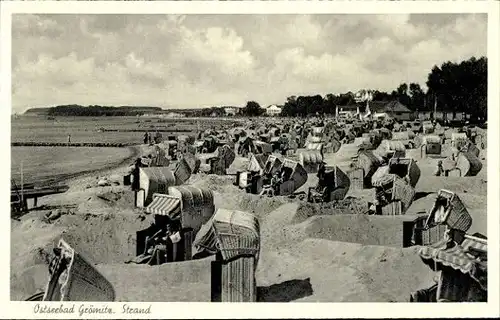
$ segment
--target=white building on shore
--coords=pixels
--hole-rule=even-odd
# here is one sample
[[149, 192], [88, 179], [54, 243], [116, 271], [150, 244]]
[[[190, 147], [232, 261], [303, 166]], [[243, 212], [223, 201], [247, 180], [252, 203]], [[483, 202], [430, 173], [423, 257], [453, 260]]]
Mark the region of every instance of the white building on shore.
[[185, 115], [181, 113], [172, 112], [168, 112], [170, 113], [164, 115], [163, 117], [166, 118], [181, 118], [185, 117]]
[[275, 105], [271, 105], [266, 108], [266, 114], [269, 116], [279, 116], [281, 113], [282, 109], [279, 107]]
[[239, 110], [235, 107], [225, 107], [224, 110], [226, 116], [233, 116], [237, 115], [238, 111]]

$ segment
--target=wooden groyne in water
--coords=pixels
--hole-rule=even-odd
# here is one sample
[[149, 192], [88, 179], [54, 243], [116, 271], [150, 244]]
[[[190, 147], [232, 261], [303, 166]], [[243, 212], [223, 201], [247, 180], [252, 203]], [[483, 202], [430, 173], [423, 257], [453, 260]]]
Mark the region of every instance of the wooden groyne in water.
[[127, 147], [134, 146], [140, 143], [117, 143], [95, 142], [85, 142], [75, 143], [53, 142], [12, 142], [11, 145], [13, 147], [27, 147], [31, 146], [38, 147]]
[[102, 132], [134, 132], [143, 133], [148, 132], [152, 133], [156, 132], [171, 133], [189, 133], [194, 131], [191, 129], [176, 128], [172, 129], [167, 129], [159, 127], [153, 126], [149, 127], [145, 127], [138, 129], [110, 129], [102, 128], [97, 131]]

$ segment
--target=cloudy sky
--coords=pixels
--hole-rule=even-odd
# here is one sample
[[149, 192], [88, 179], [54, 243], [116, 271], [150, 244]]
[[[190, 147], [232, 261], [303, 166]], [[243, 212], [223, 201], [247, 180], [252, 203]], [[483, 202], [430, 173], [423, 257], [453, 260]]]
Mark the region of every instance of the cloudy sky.
[[432, 66], [448, 60], [457, 61], [474, 56], [487, 55], [487, 15], [481, 15], [244, 15], [34, 15], [18, 14], [13, 16], [12, 37], [12, 62], [13, 112], [21, 112], [30, 107], [39, 107], [59, 104], [148, 105], [170, 108], [200, 107], [214, 105], [242, 105], [248, 100], [255, 100], [262, 104], [282, 103], [289, 95], [339, 93], [367, 88], [392, 91], [401, 82], [414, 81], [423, 85]]

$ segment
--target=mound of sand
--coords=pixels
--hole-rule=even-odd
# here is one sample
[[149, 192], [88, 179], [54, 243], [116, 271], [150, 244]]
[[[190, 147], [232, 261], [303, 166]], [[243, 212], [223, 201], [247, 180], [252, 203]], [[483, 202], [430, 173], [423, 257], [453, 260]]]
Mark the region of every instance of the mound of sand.
[[[310, 204], [297, 198], [277, 197], [264, 197], [248, 194], [233, 185], [234, 176], [224, 176], [198, 174], [190, 176], [190, 184], [212, 190], [216, 207], [246, 211], [255, 214], [259, 219], [261, 231], [261, 257], [256, 274], [260, 301], [282, 301], [361, 302], [408, 301], [409, 292], [430, 286], [434, 275], [416, 254], [417, 247], [402, 249], [402, 224], [405, 219], [412, 219], [411, 215], [396, 217], [385, 217], [349, 214], [366, 207], [373, 198], [373, 190], [350, 191], [347, 199], [338, 203]], [[49, 225], [42, 219], [47, 210], [35, 211], [12, 223], [11, 244], [11, 283], [12, 299], [24, 299], [44, 287], [48, 275], [46, 258], [61, 236], [105, 275], [115, 287], [118, 301], [210, 301], [210, 262], [213, 257], [194, 261], [168, 264], [160, 266], [129, 265], [122, 263], [135, 256], [136, 232], [148, 226], [150, 219], [138, 220], [138, 210], [133, 207], [133, 193], [123, 186], [95, 187], [96, 175], [77, 179], [70, 183], [70, 190], [66, 193], [42, 198], [39, 202], [51, 208], [62, 206], [73, 206], [75, 214], [62, 216]], [[417, 196], [407, 214], [430, 210], [436, 193], [441, 188], [457, 192], [474, 219], [470, 232], [486, 233], [486, 165], [477, 177], [457, 178], [431, 176], [437, 159], [420, 159], [416, 156], [422, 175], [416, 188]], [[325, 159], [329, 165], [348, 166], [356, 150], [356, 145], [344, 145], [338, 153], [327, 155]], [[299, 191], [307, 191], [307, 187], [316, 185], [317, 177], [310, 173], [308, 181]], [[245, 168], [247, 159], [237, 157], [231, 169]], [[122, 172], [118, 170], [105, 175], [117, 180]], [[409, 150], [411, 156], [419, 150]]]
[[[270, 301], [407, 301], [410, 292], [428, 286], [434, 275], [419, 259], [415, 252], [415, 248], [404, 249], [396, 248], [402, 245], [402, 222], [406, 217], [377, 217], [362, 215], [340, 215], [314, 216], [294, 225], [294, 220], [302, 208], [298, 203], [287, 203], [261, 218], [261, 259], [257, 271], [258, 285], [266, 292], [273, 291], [273, 297], [264, 297]], [[360, 243], [393, 245], [395, 247], [367, 246]]]
[[317, 216], [309, 219], [303, 227], [307, 236], [311, 238], [320, 238], [330, 240], [357, 243], [371, 245], [377, 245], [403, 247], [403, 221], [412, 220], [417, 216], [398, 216], [394, 217], [384, 216], [352, 215], [338, 215], [336, 216]]
[[[211, 281], [210, 264], [214, 257], [187, 262], [171, 263], [153, 267], [145, 265], [109, 264], [98, 265], [97, 269], [108, 279], [115, 289], [116, 301], [161, 302], [188, 302], [193, 301], [210, 302], [211, 296]], [[33, 294], [44, 290], [49, 276], [48, 271], [48, 266], [44, 264], [39, 264], [27, 269], [19, 275], [11, 279], [14, 284], [11, 288], [11, 300], [24, 300]]]
[[235, 174], [238, 171], [243, 171], [247, 169], [249, 163], [249, 159], [238, 156], [236, 156], [234, 161], [233, 162], [227, 170], [227, 173], [231, 174], [231, 173]]
[[150, 222], [148, 220], [142, 221], [133, 215], [105, 214], [107, 215], [92, 215], [84, 215], [64, 216], [55, 223], [65, 229], [64, 239], [77, 251], [86, 257], [91, 262], [100, 264], [105, 263], [122, 263], [135, 256], [136, 248], [136, 232], [148, 227]]
[[318, 210], [304, 210], [304, 204], [289, 203], [282, 206], [261, 218], [261, 239], [263, 244], [273, 248], [281, 247], [286, 248], [293, 248], [296, 242], [309, 238], [315, 238], [371, 245], [378, 245], [403, 247], [403, 222], [415, 219], [419, 215], [387, 216], [372, 216], [360, 214], [344, 214], [333, 209], [324, 214]]
[[94, 194], [92, 194], [77, 205], [77, 213], [84, 214], [112, 214], [116, 212], [120, 214], [137, 212], [134, 208], [134, 196], [133, 191], [107, 187], [105, 188], [98, 188]]
[[[225, 191], [227, 187], [231, 186], [234, 181], [234, 176], [222, 176], [211, 174], [196, 174], [192, 175], [188, 183], [199, 188], [205, 188], [212, 191]], [[235, 186], [234, 189], [238, 189]]]
[[49, 278], [49, 274], [48, 265], [44, 264], [36, 264], [35, 266], [29, 267], [25, 269], [21, 272], [17, 274], [11, 275], [11, 300], [16, 301], [20, 301], [25, 300], [36, 293], [44, 291], [46, 285]]
[[[134, 195], [129, 186], [115, 186], [97, 187], [97, 180], [95, 177], [91, 179], [88, 179], [82, 178], [87, 181], [91, 180], [92, 184], [87, 184], [83, 183], [71, 185], [68, 191], [64, 193], [56, 194], [43, 197], [38, 200], [40, 206], [48, 206], [52, 207], [57, 206], [71, 206], [80, 204], [87, 201], [92, 197], [97, 196], [105, 198], [104, 200], [113, 200], [113, 205], [117, 204], [121, 207], [133, 207], [134, 199]], [[117, 195], [110, 195], [113, 193]]]
[[[214, 258], [213, 256], [204, 259], [166, 264], [159, 266], [112, 264], [102, 265], [98, 266], [98, 270], [113, 284], [117, 295], [117, 301], [133, 301], [174, 302], [187, 302], [191, 301], [210, 302], [211, 296], [211, 278], [210, 263]], [[131, 279], [135, 280], [131, 286]]]
[[415, 248], [404, 249], [370, 246], [364, 246], [357, 244], [316, 239], [306, 239], [295, 244], [293, 250], [279, 251], [267, 251], [262, 254], [256, 273], [258, 285], [281, 287], [280, 294], [275, 294], [274, 301], [282, 301], [329, 302], [333, 301], [342, 302], [369, 302], [408, 301], [410, 292], [431, 285], [434, 274], [419, 259], [415, 252]]
[[212, 191], [214, 195], [214, 201], [216, 208], [223, 208], [250, 212], [260, 217], [272, 211], [285, 203], [291, 202], [289, 198], [283, 197], [269, 197], [249, 194], [233, 185], [234, 177], [230, 176], [204, 175], [195, 175], [190, 182], [195, 187], [206, 188]]
[[354, 214], [363, 214], [367, 212], [368, 208], [368, 202], [363, 199], [352, 197], [346, 197], [346, 198], [337, 202], [321, 203], [309, 203], [305, 201], [299, 202], [299, 206], [293, 220], [294, 223], [298, 223], [303, 221], [310, 217], [321, 215], [331, 215]]
[[79, 204], [76, 210], [80, 213], [103, 214], [112, 214], [114, 207], [110, 201], [104, 199], [94, 195], [89, 197], [86, 201]]
[[[30, 282], [23, 274], [27, 273], [30, 279], [30, 269], [37, 265], [45, 265], [47, 256], [51, 254], [52, 250], [62, 238], [72, 246], [75, 250], [83, 255], [89, 262], [98, 264], [107, 263], [121, 263], [135, 256], [136, 248], [136, 231], [146, 228], [150, 222], [138, 220], [136, 215], [127, 215], [110, 213], [104, 214], [86, 214], [64, 215], [51, 224], [42, 221], [43, 212], [34, 212], [23, 217], [21, 222], [16, 222], [12, 229], [11, 238], [11, 249], [13, 253], [11, 257], [11, 284], [12, 288], [19, 291], [18, 286], [27, 287], [26, 281]], [[32, 290], [28, 292], [20, 290], [26, 294], [33, 294]]]
[[47, 254], [51, 252], [53, 247], [58, 242], [59, 238], [64, 232], [64, 228], [55, 224], [48, 224], [42, 221], [42, 212], [25, 216], [16, 226], [12, 226], [11, 239], [11, 275], [17, 274], [18, 272], [22, 272], [26, 269], [37, 264], [45, 263]]
[[485, 180], [479, 177], [453, 177], [421, 176], [421, 177], [416, 186], [416, 192], [436, 192], [441, 189], [445, 189], [457, 193], [462, 193], [473, 194], [477, 195], [486, 196], [487, 192], [487, 184]]

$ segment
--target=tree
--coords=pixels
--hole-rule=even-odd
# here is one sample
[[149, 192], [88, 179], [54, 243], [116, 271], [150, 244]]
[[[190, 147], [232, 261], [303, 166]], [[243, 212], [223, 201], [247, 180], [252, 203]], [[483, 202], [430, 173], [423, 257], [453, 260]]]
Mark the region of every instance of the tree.
[[411, 99], [409, 95], [408, 94], [408, 85], [405, 83], [403, 83], [399, 85], [399, 86], [394, 93], [394, 90], [392, 96], [395, 98], [401, 103], [406, 106], [411, 108]]
[[248, 101], [246, 105], [242, 110], [242, 114], [246, 116], [252, 117], [253, 116], [257, 116], [261, 115], [264, 111], [258, 103], [254, 101]]
[[[425, 105], [430, 111], [436, 100], [440, 109], [444, 107], [455, 112], [467, 112], [477, 116], [486, 117], [487, 109], [487, 59], [483, 57], [479, 59], [473, 58], [460, 63], [444, 62], [441, 67], [435, 66], [431, 69], [426, 83], [428, 88], [426, 93], [418, 83], [402, 83], [394, 90], [386, 92], [377, 90], [373, 91], [373, 101], [389, 101], [396, 100], [414, 110], [422, 110]], [[287, 98], [280, 115], [293, 117], [298, 116], [303, 117], [313, 114], [334, 114], [337, 106], [342, 106], [355, 104], [354, 94], [350, 92], [335, 95], [330, 93], [323, 98], [319, 95], [303, 96], [291, 96]], [[250, 103], [254, 103], [258, 106], [257, 102], [249, 102], [243, 111], [247, 110], [247, 114], [255, 114], [254, 110], [258, 110], [257, 106], [249, 106]]]
[[434, 66], [428, 76], [427, 84], [428, 90], [428, 94], [436, 99], [439, 109], [446, 109], [455, 112], [467, 112], [476, 117], [487, 117], [487, 58], [482, 56], [479, 60], [473, 57], [460, 63], [447, 62], [443, 63], [440, 67]]
[[308, 103], [306, 97], [304, 96], [299, 96], [297, 99], [297, 113], [299, 116], [306, 117], [307, 115], [307, 107]]
[[373, 100], [376, 101], [388, 101], [392, 100], [392, 98], [390, 94], [386, 92], [383, 92], [376, 90], [373, 93]]
[[131, 116], [142, 115], [146, 113], [155, 113], [160, 112], [163, 110], [158, 107], [144, 107], [136, 106], [138, 107], [124, 106], [117, 107], [111, 106], [102, 106], [96, 105], [84, 106], [73, 104], [71, 105], [61, 105], [49, 108], [48, 113], [49, 116]]
[[323, 112], [327, 114], [335, 114], [336, 107], [337, 105], [338, 97], [330, 93], [326, 95], [324, 100], [323, 103]]
[[341, 94], [340, 93], [339, 98], [338, 105], [342, 105], [342, 106], [346, 105], [350, 105], [355, 104], [354, 94], [351, 92], [347, 92], [349, 93]]
[[419, 84], [415, 83], [410, 83], [409, 88], [410, 103], [410, 107], [415, 110], [419, 109], [421, 110], [426, 103], [425, 102], [426, 95], [424, 91], [421, 88]]
[[397, 91], [398, 95], [401, 96], [407, 95], [408, 91], [408, 85], [405, 83], [401, 83], [403, 84], [400, 84], [396, 91]]
[[282, 109], [281, 114], [282, 116], [293, 117], [297, 115], [297, 107], [296, 96], [289, 96]]

